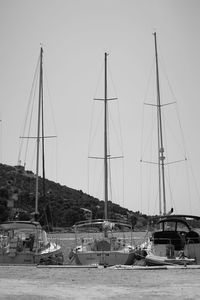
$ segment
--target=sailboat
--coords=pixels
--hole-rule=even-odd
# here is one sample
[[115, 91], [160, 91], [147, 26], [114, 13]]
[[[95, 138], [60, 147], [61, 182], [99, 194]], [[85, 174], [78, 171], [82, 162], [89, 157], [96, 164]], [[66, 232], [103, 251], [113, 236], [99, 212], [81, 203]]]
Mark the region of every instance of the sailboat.
[[42, 136], [40, 136], [41, 128], [40, 124], [43, 123], [43, 49], [41, 46], [40, 53], [39, 93], [38, 112], [37, 141], [36, 175], [35, 206], [34, 216], [33, 220], [27, 221], [22, 221], [14, 220], [5, 222], [0, 224], [0, 264], [23, 264], [63, 264], [63, 254], [60, 246], [56, 243], [47, 240], [47, 234], [38, 221], [38, 217], [39, 213], [38, 208], [38, 197], [39, 169], [40, 141], [42, 140], [42, 147], [44, 150], [44, 131], [42, 127]]
[[[110, 220], [108, 217], [108, 161], [111, 157], [108, 154], [108, 143], [107, 124], [108, 104], [109, 100], [113, 100], [117, 98], [113, 98], [109, 99], [107, 95], [107, 53], [105, 53], [104, 58], [105, 73], [104, 88], [104, 99], [94, 99], [103, 101], [104, 105], [104, 155], [103, 159], [104, 163], [104, 219], [91, 219], [74, 224], [75, 230], [76, 246], [69, 255], [72, 261], [79, 265], [101, 265], [105, 266], [122, 265], [129, 265], [133, 263], [134, 257], [134, 250], [132, 238], [132, 225], [127, 221]], [[127, 232], [129, 236], [129, 241], [128, 243], [124, 232]], [[85, 237], [86, 233], [89, 233], [88, 238]]]
[[[200, 219], [200, 217], [187, 215], [177, 215], [173, 214], [173, 210], [172, 208], [168, 214], [166, 207], [165, 170], [165, 159], [163, 137], [163, 130], [162, 113], [161, 111], [162, 107], [160, 94], [159, 77], [159, 69], [158, 60], [157, 41], [156, 32], [154, 32], [155, 55], [156, 63], [156, 76], [157, 98], [157, 103], [156, 105], [157, 109], [158, 155], [158, 167], [159, 189], [159, 207], [160, 217], [157, 226], [160, 229], [153, 231], [146, 249], [146, 254], [145, 261], [147, 265], [162, 265], [181, 264], [185, 265], [190, 264], [200, 264], [200, 238], [199, 233], [192, 228], [192, 224], [194, 224], [194, 220], [196, 220], [196, 224]], [[163, 203], [163, 213], [161, 210], [161, 198]]]

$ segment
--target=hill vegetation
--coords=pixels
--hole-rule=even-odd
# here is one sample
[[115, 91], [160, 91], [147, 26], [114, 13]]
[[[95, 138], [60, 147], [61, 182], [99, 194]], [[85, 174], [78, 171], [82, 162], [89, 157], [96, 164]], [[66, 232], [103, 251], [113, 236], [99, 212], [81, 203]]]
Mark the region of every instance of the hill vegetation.
[[[79, 221], [90, 218], [96, 219], [103, 218], [104, 212], [104, 202], [87, 194], [80, 190], [79, 191], [49, 180], [45, 178], [45, 197], [43, 194], [43, 180], [39, 176], [39, 220], [42, 225], [50, 224], [51, 228], [69, 228]], [[16, 218], [20, 220], [29, 219], [31, 218], [35, 208], [35, 175], [30, 171], [25, 171], [22, 166], [13, 167], [5, 164], [0, 164], [0, 222], [10, 219]], [[141, 229], [147, 226], [148, 220], [147, 216], [143, 215], [139, 212], [133, 212], [109, 201], [108, 204], [108, 209], [109, 213], [108, 218], [113, 219], [119, 219], [119, 218], [131, 221], [134, 228]]]

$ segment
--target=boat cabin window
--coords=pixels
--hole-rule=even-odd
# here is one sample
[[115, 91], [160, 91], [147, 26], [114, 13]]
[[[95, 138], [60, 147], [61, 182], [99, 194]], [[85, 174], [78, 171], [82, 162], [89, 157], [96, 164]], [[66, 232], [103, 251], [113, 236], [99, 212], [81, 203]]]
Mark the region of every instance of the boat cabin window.
[[169, 231], [180, 231], [189, 232], [189, 229], [184, 223], [175, 221], [166, 221], [168, 222], [164, 222], [163, 225], [162, 229], [160, 230]]
[[175, 231], [176, 229], [176, 222], [173, 222], [170, 221], [163, 223], [163, 230], [166, 231]]
[[189, 228], [183, 223], [181, 222], [177, 222], [177, 231], [180, 231], [189, 232]]

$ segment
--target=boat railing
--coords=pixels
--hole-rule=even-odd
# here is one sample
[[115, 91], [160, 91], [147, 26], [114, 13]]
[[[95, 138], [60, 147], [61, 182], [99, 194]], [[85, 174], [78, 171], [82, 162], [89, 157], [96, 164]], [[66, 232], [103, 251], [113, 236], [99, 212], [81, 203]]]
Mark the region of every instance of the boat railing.
[[117, 225], [129, 228], [131, 231], [132, 229], [132, 224], [130, 222], [122, 220], [110, 219], [106, 220], [102, 219], [93, 219], [89, 220], [86, 220], [78, 222], [74, 225], [75, 229], [77, 228], [96, 225], [102, 225], [100, 224], [106, 225], [106, 224], [115, 226], [116, 225]]

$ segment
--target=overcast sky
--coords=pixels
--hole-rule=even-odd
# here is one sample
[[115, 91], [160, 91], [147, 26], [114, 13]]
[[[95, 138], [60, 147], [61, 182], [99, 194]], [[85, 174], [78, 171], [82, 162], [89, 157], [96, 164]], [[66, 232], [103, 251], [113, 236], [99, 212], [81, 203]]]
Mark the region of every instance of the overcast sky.
[[[45, 74], [48, 82], [48, 91], [45, 95], [50, 94], [50, 102], [44, 105], [52, 108], [55, 126], [46, 125], [46, 134], [57, 134], [57, 141], [48, 141], [46, 147], [47, 151], [46, 172], [47, 178], [76, 189], [101, 197], [95, 189], [89, 190], [88, 178], [101, 177], [99, 173], [88, 175], [88, 154], [89, 136], [94, 97], [104, 95], [96, 95], [97, 82], [101, 77], [105, 50], [109, 53], [108, 60], [114, 86], [112, 97], [118, 97], [121, 129], [123, 140], [124, 168], [124, 176], [118, 180], [118, 188], [124, 181], [124, 197], [118, 195], [113, 201], [134, 211], [140, 210], [145, 213], [158, 213], [157, 170], [155, 166], [151, 174], [148, 167], [141, 167], [140, 159], [152, 160], [147, 154], [154, 152], [157, 156], [156, 141], [154, 150], [148, 151], [148, 147], [141, 149], [148, 138], [146, 133], [154, 140], [151, 130], [151, 125], [143, 125], [143, 118], [153, 124], [157, 117], [152, 118], [152, 108], [143, 107], [143, 102], [156, 103], [156, 94], [149, 96], [147, 91], [153, 87], [155, 92], [155, 82], [149, 80], [155, 69], [151, 66], [154, 62], [154, 44], [152, 32], [156, 30], [161, 67], [166, 75], [165, 82], [169, 81], [172, 92], [161, 91], [162, 103], [177, 101], [179, 115], [184, 136], [184, 147], [180, 149], [181, 156], [187, 148], [188, 166], [175, 171], [166, 169], [166, 173], [172, 173], [172, 177], [168, 179], [166, 185], [170, 187], [167, 193], [167, 209], [173, 206], [177, 213], [189, 213], [200, 214], [199, 180], [200, 176], [200, 147], [199, 136], [200, 120], [199, 116], [200, 110], [200, 0], [55, 0], [0, 0], [0, 92], [1, 144], [1, 162], [12, 166], [17, 164], [19, 149], [19, 137], [22, 133], [23, 124], [41, 44], [43, 45]], [[172, 122], [171, 112], [166, 109], [164, 115], [173, 133], [175, 126]], [[181, 159], [176, 151], [174, 157], [171, 152], [169, 157], [165, 152], [167, 162]], [[122, 155], [115, 149], [113, 155]], [[165, 151], [173, 144], [169, 141]], [[102, 110], [100, 102], [97, 107]], [[144, 180], [142, 175], [148, 175]], [[32, 169], [36, 170], [33, 162]], [[189, 180], [191, 174], [195, 176]], [[178, 179], [184, 180], [181, 184]]]

